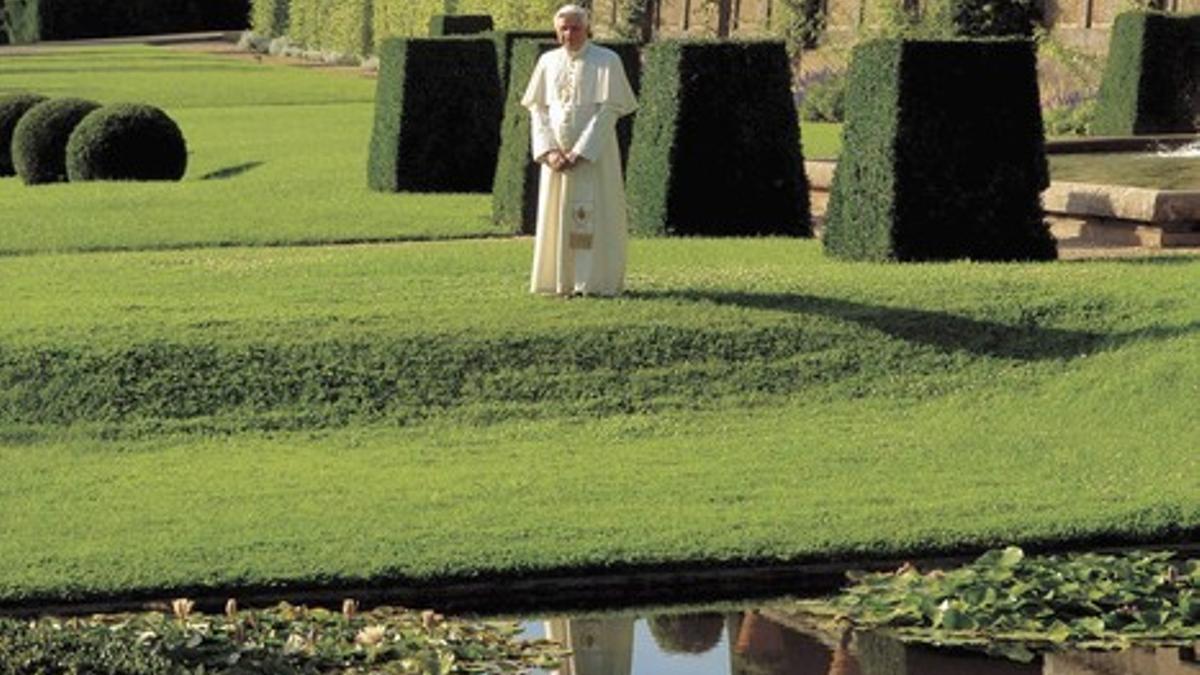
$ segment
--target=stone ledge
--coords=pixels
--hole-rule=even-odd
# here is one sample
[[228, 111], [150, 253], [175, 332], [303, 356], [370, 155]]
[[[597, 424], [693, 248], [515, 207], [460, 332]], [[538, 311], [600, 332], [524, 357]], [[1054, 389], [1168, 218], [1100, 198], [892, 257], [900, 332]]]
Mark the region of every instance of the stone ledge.
[[1165, 229], [1191, 231], [1193, 225], [1200, 223], [1200, 191], [1184, 190], [1162, 190], [1132, 187], [1068, 182], [1054, 182], [1043, 194], [1043, 206], [1048, 213], [1078, 216], [1089, 216], [1154, 224]]

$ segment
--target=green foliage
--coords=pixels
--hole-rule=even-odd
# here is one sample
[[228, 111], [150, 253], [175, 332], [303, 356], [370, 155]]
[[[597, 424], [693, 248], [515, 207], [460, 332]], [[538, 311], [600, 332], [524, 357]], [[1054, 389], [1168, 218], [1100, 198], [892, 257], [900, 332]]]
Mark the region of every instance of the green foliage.
[[807, 186], [803, 168], [797, 118], [790, 88], [791, 76], [786, 52], [781, 42], [715, 42], [665, 40], [650, 44], [645, 51], [642, 99], [630, 152], [628, 194], [632, 230], [647, 234], [700, 235], [809, 234], [810, 227]]
[[784, 0], [779, 4], [783, 11], [782, 34], [791, 54], [798, 54], [800, 50], [816, 48], [825, 29], [827, 20], [823, 4], [820, 0]]
[[274, 38], [287, 35], [289, 31], [289, 11], [291, 0], [251, 0], [250, 26], [254, 33], [267, 38]]
[[983, 260], [1054, 259], [1056, 248], [1041, 215], [1040, 193], [1048, 181], [1032, 44], [1024, 40], [927, 42], [903, 40], [875, 40], [856, 47], [849, 74], [843, 151], [834, 177], [824, 239], [827, 251], [840, 257], [862, 260], [927, 260], [965, 258]]
[[[531, 156], [531, 125], [530, 112], [519, 103], [540, 54], [557, 47], [557, 43], [545, 41], [521, 40], [516, 43], [511, 60], [513, 85], [508, 88], [501, 134], [501, 145], [493, 191], [492, 212], [493, 222], [515, 232], [531, 234], [535, 231], [540, 169]], [[620, 42], [602, 41], [596, 44], [615, 51], [619, 56], [635, 94], [640, 91], [641, 71], [638, 43], [631, 41]], [[618, 121], [617, 134], [623, 166], [628, 157], [634, 121], [632, 114]]]
[[453, 35], [470, 35], [488, 32], [494, 29], [492, 17], [486, 14], [476, 15], [446, 15], [441, 14], [431, 17], [429, 27], [429, 36], [434, 37]]
[[101, 106], [96, 102], [75, 98], [64, 98], [44, 101], [33, 106], [20, 118], [13, 132], [12, 151], [13, 166], [26, 185], [67, 181], [66, 150], [71, 133], [84, 117]]
[[659, 615], [651, 618], [648, 622], [650, 632], [655, 642], [661, 651], [672, 654], [702, 654], [714, 648], [720, 641], [725, 619], [718, 613], [701, 613], [699, 614]]
[[4, 0], [13, 41], [18, 43], [100, 37], [243, 28], [247, 26], [250, 8], [249, 0], [124, 0], [118, 3], [107, 0]]
[[830, 74], [827, 78], [812, 83], [805, 86], [803, 99], [799, 108], [799, 115], [802, 120], [812, 122], [840, 122], [844, 121], [845, 109], [846, 75], [843, 71]]
[[18, 121], [29, 109], [46, 100], [44, 95], [30, 93], [18, 93], [0, 96], [0, 177], [15, 175], [11, 151], [13, 135]]
[[1093, 98], [1072, 104], [1067, 104], [1043, 109], [1043, 120], [1044, 128], [1046, 136], [1085, 136], [1089, 134], [1094, 123], [1096, 112], [1096, 102]]
[[143, 104], [113, 104], [97, 109], [86, 116], [71, 133], [66, 150], [66, 168], [70, 181], [102, 180], [180, 180], [186, 171], [187, 151], [185, 140], [177, 124], [159, 108]]
[[374, 190], [397, 192], [491, 192], [498, 151], [503, 103], [493, 41], [486, 39], [462, 38], [392, 39], [381, 46], [375, 122], [371, 141], [368, 171], [369, 185]]
[[1127, 12], [1118, 16], [1111, 31], [1108, 57], [1100, 90], [1092, 133], [1099, 135], [1119, 135], [1193, 132], [1200, 129], [1200, 15], [1169, 15], [1153, 12]]
[[239, 611], [232, 605], [224, 616], [192, 613], [190, 600], [174, 600], [175, 616], [155, 612], [68, 619], [45, 618], [27, 622], [0, 618], [0, 661], [12, 675], [65, 672], [114, 673], [121, 675], [163, 675], [181, 673], [301, 672], [306, 673], [397, 672], [402, 673], [521, 673], [535, 667], [551, 667], [561, 660], [565, 650], [551, 642], [518, 640], [521, 627], [514, 623], [450, 620], [432, 613], [384, 607], [365, 612], [334, 612], [282, 604], [270, 609]]
[[[474, 14], [491, 16], [496, 28], [503, 32], [514, 31], [526, 34], [537, 27], [549, 32], [554, 11], [562, 4], [559, 0], [458, 0], [450, 4], [443, 0], [374, 0], [374, 30], [379, 42], [388, 37], [418, 37], [426, 35], [432, 18], [436, 15], [452, 14], [465, 15]], [[540, 37], [540, 34], [528, 37]]]
[[652, 15], [651, 0], [617, 0], [618, 4], [617, 13], [617, 21], [612, 28], [617, 37], [642, 43], [648, 42], [652, 34]]
[[374, 17], [372, 0], [290, 0], [288, 37], [310, 48], [325, 50], [347, 55], [360, 56], [372, 53], [374, 49]]
[[833, 600], [834, 608], [859, 626], [896, 629], [904, 640], [942, 644], [978, 644], [1003, 653], [1032, 658], [1025, 647], [1058, 647], [1067, 645], [1124, 649], [1132, 644], [1172, 642], [1188, 644], [1200, 637], [1200, 560], [1173, 560], [1173, 553], [1133, 553], [1106, 555], [1091, 553], [1027, 557], [1018, 546], [987, 552], [970, 565], [946, 571], [936, 570], [923, 574], [909, 564], [894, 573], [865, 574], [854, 579], [854, 584]]

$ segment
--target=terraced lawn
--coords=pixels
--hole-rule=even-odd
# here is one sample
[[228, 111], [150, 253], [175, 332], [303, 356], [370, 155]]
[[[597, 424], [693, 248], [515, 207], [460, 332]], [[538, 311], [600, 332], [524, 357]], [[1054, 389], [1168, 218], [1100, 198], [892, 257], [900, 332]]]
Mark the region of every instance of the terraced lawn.
[[618, 300], [554, 300], [525, 294], [528, 241], [504, 241], [26, 256], [7, 260], [0, 271], [7, 298], [0, 317], [0, 534], [0, 597], [5, 601], [289, 583], [409, 582], [730, 561], [768, 562], [953, 550], [1004, 543], [1152, 540], [1193, 535], [1200, 524], [1200, 460], [1195, 452], [1200, 303], [1191, 289], [1200, 270], [1197, 258], [1028, 265], [858, 265], [827, 260], [811, 240], [635, 240], [629, 296]]

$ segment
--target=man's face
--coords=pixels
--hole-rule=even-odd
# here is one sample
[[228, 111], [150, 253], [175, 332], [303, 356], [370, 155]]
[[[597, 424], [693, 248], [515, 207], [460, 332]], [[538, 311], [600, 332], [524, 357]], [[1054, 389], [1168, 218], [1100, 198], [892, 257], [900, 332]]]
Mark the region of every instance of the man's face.
[[587, 28], [580, 17], [572, 15], [558, 17], [555, 21], [555, 25], [558, 43], [574, 51], [580, 49], [587, 40]]

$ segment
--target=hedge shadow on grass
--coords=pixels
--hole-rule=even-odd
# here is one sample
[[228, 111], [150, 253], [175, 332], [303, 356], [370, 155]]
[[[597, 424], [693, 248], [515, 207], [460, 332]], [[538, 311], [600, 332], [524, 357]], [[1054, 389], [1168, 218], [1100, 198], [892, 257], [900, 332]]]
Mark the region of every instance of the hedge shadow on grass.
[[[970, 318], [945, 312], [891, 307], [802, 294], [703, 290], [631, 291], [628, 296], [649, 300], [672, 300], [733, 306], [806, 315], [816, 314], [861, 325], [907, 342], [929, 346], [944, 352], [964, 351], [981, 356], [1028, 361], [1071, 359], [1099, 350], [1117, 340], [1147, 336], [1143, 333], [1132, 333], [1127, 336], [1043, 327], [1035, 325], [1013, 325]], [[1194, 333], [1196, 326], [1182, 328], [1178, 334]]]

